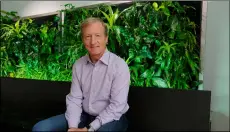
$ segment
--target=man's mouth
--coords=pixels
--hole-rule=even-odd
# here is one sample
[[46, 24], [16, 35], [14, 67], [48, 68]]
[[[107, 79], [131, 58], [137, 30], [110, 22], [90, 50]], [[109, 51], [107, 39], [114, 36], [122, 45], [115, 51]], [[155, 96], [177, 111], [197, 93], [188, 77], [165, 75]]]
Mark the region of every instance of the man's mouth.
[[89, 47], [92, 48], [98, 48], [100, 46], [96, 46], [94, 47]]

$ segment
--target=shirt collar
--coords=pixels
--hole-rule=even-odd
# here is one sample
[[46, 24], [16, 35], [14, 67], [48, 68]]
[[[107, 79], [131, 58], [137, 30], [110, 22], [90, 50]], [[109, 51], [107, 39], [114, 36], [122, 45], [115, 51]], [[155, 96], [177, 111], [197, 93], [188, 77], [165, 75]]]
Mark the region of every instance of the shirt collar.
[[[108, 65], [109, 59], [109, 50], [106, 48], [105, 52], [101, 58], [99, 60], [105, 64]], [[92, 60], [91, 62], [90, 58], [88, 53], [87, 56], [86, 64], [90, 63], [88, 62], [92, 63]]]

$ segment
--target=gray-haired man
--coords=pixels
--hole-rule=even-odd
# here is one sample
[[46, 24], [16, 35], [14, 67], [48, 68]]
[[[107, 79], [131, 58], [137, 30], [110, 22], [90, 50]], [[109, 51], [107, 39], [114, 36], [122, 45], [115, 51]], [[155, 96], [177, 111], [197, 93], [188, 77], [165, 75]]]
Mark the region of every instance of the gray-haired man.
[[54, 131], [58, 130], [65, 131], [65, 130], [72, 131], [125, 131], [128, 125], [126, 117], [123, 115], [128, 111], [129, 107], [127, 100], [128, 96], [130, 79], [130, 75], [128, 66], [123, 59], [114, 54], [107, 50], [106, 46], [108, 41], [108, 33], [107, 28], [105, 24], [101, 19], [97, 18], [88, 18], [82, 23], [81, 28], [82, 34], [82, 38], [84, 45], [88, 52], [88, 55], [82, 57], [75, 62], [73, 66], [72, 73], [72, 81], [70, 93], [66, 96], [66, 104], [67, 108], [66, 113], [61, 115], [55, 116], [39, 122], [33, 127], [33, 131]]

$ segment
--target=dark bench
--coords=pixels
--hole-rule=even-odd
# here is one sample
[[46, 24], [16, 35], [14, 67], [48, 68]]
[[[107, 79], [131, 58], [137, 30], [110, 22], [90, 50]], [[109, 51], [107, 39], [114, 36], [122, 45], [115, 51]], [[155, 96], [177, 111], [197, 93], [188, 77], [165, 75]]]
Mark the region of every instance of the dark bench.
[[[210, 104], [210, 99], [211, 95], [210, 91], [192, 91], [170, 89], [152, 88], [131, 87], [129, 94], [129, 101], [130, 108], [127, 114], [130, 123], [129, 126], [129, 130], [150, 130], [152, 131], [157, 130], [161, 131], [170, 130], [189, 130], [193, 131], [198, 130], [207, 131], [209, 130]], [[43, 119], [65, 112], [65, 97], [69, 92], [70, 82], [60, 82], [44, 81], [20, 79], [5, 78], [1, 78], [1, 131], [31, 131], [32, 126], [37, 122]]]

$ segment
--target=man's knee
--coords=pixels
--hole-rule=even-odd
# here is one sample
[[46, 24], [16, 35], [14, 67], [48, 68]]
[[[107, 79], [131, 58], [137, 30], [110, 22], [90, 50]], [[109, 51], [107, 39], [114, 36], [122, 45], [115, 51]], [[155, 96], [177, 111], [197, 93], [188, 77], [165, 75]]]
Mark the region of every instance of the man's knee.
[[37, 123], [33, 126], [32, 131], [32, 132], [45, 131], [52, 131], [51, 126], [48, 126], [50, 125], [44, 122], [45, 121], [41, 121]]
[[128, 128], [128, 119], [127, 121], [126, 117], [123, 116], [119, 121], [115, 121], [102, 125], [97, 131], [97, 132], [112, 131], [126, 131]]
[[40, 125], [41, 127], [40, 122], [39, 122], [35, 124], [32, 129], [32, 132], [41, 131], [39, 128], [41, 128]]
[[106, 124], [102, 126], [96, 131], [99, 132], [112, 131], [110, 132], [114, 131], [112, 132], [117, 131], [126, 131], [128, 127], [128, 124], [116, 125], [112, 125]]
[[32, 131], [65, 131], [67, 129], [68, 125], [68, 124], [65, 118], [64, 114], [62, 114], [60, 115], [54, 116], [47, 119], [41, 121], [37, 123], [33, 126]]

